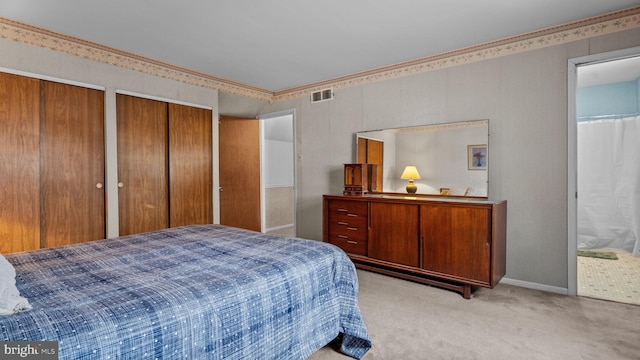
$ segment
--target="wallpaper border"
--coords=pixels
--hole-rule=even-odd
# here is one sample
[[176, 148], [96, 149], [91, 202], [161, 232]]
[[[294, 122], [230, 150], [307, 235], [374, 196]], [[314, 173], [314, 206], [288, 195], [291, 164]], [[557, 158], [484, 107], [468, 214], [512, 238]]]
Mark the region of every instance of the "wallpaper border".
[[602, 15], [566, 24], [468, 47], [392, 65], [308, 85], [275, 92], [273, 102], [277, 102], [309, 95], [310, 93], [331, 87], [335, 90], [364, 85], [370, 83], [466, 64], [553, 46], [612, 33], [624, 31], [640, 27], [640, 6], [629, 9]]
[[270, 102], [277, 102], [309, 96], [313, 92], [330, 87], [337, 90], [421, 73], [520, 53], [640, 27], [640, 6], [631, 8], [549, 28], [434, 55], [306, 85], [274, 92], [135, 54], [8, 19], [0, 17], [0, 38], [61, 52], [95, 61], [199, 86]]
[[0, 17], [0, 38], [48, 49], [119, 67], [194, 85], [246, 96], [256, 99], [270, 101], [273, 96], [273, 92], [260, 88], [215, 76], [125, 51], [60, 33], [5, 18]]

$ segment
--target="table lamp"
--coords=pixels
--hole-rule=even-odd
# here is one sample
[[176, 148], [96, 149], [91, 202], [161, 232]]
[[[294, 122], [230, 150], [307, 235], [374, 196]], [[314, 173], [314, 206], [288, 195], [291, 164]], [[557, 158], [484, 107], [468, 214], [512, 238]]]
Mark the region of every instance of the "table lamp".
[[419, 179], [421, 178], [419, 173], [416, 167], [412, 165], [408, 165], [410, 166], [406, 166], [401, 176], [401, 179], [409, 179], [409, 183], [407, 184], [406, 189], [407, 193], [411, 193], [412, 194], [416, 193], [417, 189], [417, 187], [414, 183], [414, 179]]

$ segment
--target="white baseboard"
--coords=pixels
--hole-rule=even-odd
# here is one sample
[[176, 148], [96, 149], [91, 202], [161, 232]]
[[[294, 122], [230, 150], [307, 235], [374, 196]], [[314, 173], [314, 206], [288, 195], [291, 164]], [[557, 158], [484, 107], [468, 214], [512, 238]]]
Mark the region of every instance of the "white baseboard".
[[503, 278], [499, 283], [527, 288], [549, 292], [556, 293], [564, 295], [568, 295], [568, 289], [559, 287], [552, 286], [536, 283], [519, 280], [512, 279], [508, 278]]
[[265, 234], [266, 232], [275, 231], [287, 228], [293, 227], [296, 225], [292, 223], [293, 224], [289, 224], [273, 227], [264, 230]]

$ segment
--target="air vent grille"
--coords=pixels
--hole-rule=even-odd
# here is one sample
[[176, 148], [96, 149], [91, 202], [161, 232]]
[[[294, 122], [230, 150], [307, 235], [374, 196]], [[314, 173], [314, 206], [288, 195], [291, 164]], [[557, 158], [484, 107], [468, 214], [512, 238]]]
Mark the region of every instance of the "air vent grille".
[[334, 96], [333, 89], [334, 88], [327, 88], [329, 89], [324, 89], [319, 91], [313, 92], [311, 95], [311, 102], [314, 103], [330, 100], [332, 100]]

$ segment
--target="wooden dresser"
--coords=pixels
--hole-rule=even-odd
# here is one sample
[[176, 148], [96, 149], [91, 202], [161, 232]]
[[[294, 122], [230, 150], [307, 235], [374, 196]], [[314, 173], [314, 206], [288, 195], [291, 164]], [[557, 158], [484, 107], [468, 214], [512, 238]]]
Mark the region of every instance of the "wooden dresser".
[[493, 288], [506, 273], [506, 219], [507, 201], [492, 201], [469, 198], [454, 198], [431, 196], [407, 196], [400, 194], [377, 194], [358, 196], [323, 195], [323, 241], [337, 245], [349, 255], [356, 267], [461, 292], [465, 299], [470, 299], [472, 286]]

